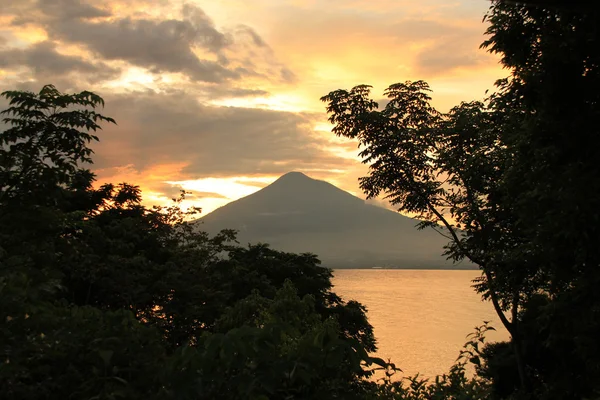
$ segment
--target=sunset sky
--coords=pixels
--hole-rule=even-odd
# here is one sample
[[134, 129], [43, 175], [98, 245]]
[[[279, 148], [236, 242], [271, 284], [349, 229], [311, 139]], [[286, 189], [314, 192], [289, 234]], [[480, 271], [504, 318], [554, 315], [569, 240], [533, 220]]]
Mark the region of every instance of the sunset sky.
[[[193, 192], [190, 202], [203, 208], [204, 213], [264, 187], [284, 173], [294, 170], [325, 180], [363, 198], [356, 179], [367, 172], [357, 157], [356, 144], [339, 140], [331, 132], [320, 97], [336, 89], [371, 83], [375, 98], [380, 98], [384, 88], [393, 83], [421, 79], [431, 84], [435, 106], [443, 112], [463, 100], [483, 99], [495, 80], [508, 74], [499, 67], [497, 58], [479, 49], [487, 25], [481, 21], [490, 3], [485, 0], [231, 0], [195, 1], [165, 0], [81, 0], [2, 0], [0, 7], [0, 90], [24, 89], [38, 91], [45, 84], [53, 84], [61, 91], [93, 90], [107, 101], [103, 113], [114, 118], [119, 126], [105, 126], [100, 143], [95, 145], [95, 170], [99, 183], [124, 181], [141, 186], [146, 204], [164, 204], [182, 188]], [[0, 110], [7, 105], [2, 99]]]

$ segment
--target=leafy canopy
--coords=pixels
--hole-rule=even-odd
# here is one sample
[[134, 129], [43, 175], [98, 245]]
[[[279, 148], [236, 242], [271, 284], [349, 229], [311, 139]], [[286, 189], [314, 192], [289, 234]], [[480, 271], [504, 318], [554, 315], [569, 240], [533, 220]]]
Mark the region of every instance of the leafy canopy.
[[11, 91], [2, 93], [11, 104], [2, 114], [8, 129], [0, 133], [0, 315], [3, 324], [0, 328], [0, 395], [3, 399], [76, 398], [112, 399], [123, 398], [208, 398], [360, 398], [369, 388], [362, 380], [374, 362], [385, 365], [382, 360], [369, 358], [366, 352], [375, 350], [375, 340], [363, 306], [356, 302], [344, 302], [331, 291], [331, 271], [321, 267], [315, 255], [282, 253], [262, 245], [243, 247], [236, 245], [234, 232], [226, 230], [212, 237], [188, 223], [198, 209], [183, 213], [178, 206], [185, 193], [172, 206], [147, 208], [142, 204], [140, 187], [126, 183], [96, 185], [94, 173], [84, 167], [93, 161], [90, 143], [98, 140], [99, 123], [115, 123], [95, 110], [105, 103], [94, 93], [64, 94], [47, 85], [38, 93]]

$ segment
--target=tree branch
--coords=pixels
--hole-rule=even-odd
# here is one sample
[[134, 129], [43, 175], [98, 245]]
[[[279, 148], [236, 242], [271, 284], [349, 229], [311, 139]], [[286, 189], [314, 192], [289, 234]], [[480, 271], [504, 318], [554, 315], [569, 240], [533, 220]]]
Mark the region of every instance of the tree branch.
[[491, 300], [495, 310], [506, 329], [512, 335], [514, 330], [512, 323], [508, 320], [501, 307], [494, 287], [492, 274], [487, 269], [484, 261], [474, 256], [465, 249], [454, 229], [440, 212], [433, 206], [429, 200], [425, 198], [426, 204], [429, 209], [444, 225], [448, 230], [451, 235], [453, 240], [458, 247], [462, 254], [474, 263], [480, 266], [486, 277]]

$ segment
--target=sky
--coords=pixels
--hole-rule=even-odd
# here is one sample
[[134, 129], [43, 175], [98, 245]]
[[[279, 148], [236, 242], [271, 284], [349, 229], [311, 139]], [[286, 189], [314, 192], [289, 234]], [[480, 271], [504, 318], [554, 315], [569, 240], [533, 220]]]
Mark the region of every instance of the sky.
[[[359, 161], [356, 143], [333, 136], [321, 97], [336, 89], [349, 89], [359, 84], [373, 84], [373, 97], [381, 100], [384, 89], [392, 83], [423, 79], [433, 88], [433, 105], [442, 112], [463, 101], [484, 99], [486, 90], [493, 90], [494, 81], [508, 74], [500, 68], [497, 57], [479, 49], [487, 24], [482, 20], [490, 4], [485, 0], [200, 0], [2, 0], [0, 6], [0, 90], [40, 90], [44, 84], [53, 84], [62, 92], [94, 91], [105, 99], [103, 114], [115, 118], [117, 125], [105, 125], [98, 144], [94, 144], [94, 170], [99, 184], [127, 182], [141, 186], [145, 204], [166, 204], [183, 189], [191, 192], [184, 204], [202, 207], [205, 214], [229, 202], [259, 190], [287, 172], [298, 171], [329, 182], [362, 198], [357, 179], [367, 174], [368, 168]], [[0, 100], [0, 110], [7, 105]]]

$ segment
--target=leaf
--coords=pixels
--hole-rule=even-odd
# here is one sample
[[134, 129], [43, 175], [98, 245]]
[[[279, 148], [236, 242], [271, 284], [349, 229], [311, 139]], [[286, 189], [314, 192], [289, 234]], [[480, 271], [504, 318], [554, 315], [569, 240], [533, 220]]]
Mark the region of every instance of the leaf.
[[111, 378], [125, 385], [128, 385], [128, 382], [124, 379], [120, 377], [116, 376], [114, 376]]
[[99, 350], [98, 353], [100, 357], [103, 361], [105, 366], [109, 367], [114, 351], [112, 350]]
[[369, 357], [369, 361], [373, 364], [375, 364], [385, 368], [386, 367], [388, 366], [388, 363], [381, 358], [377, 357]]

